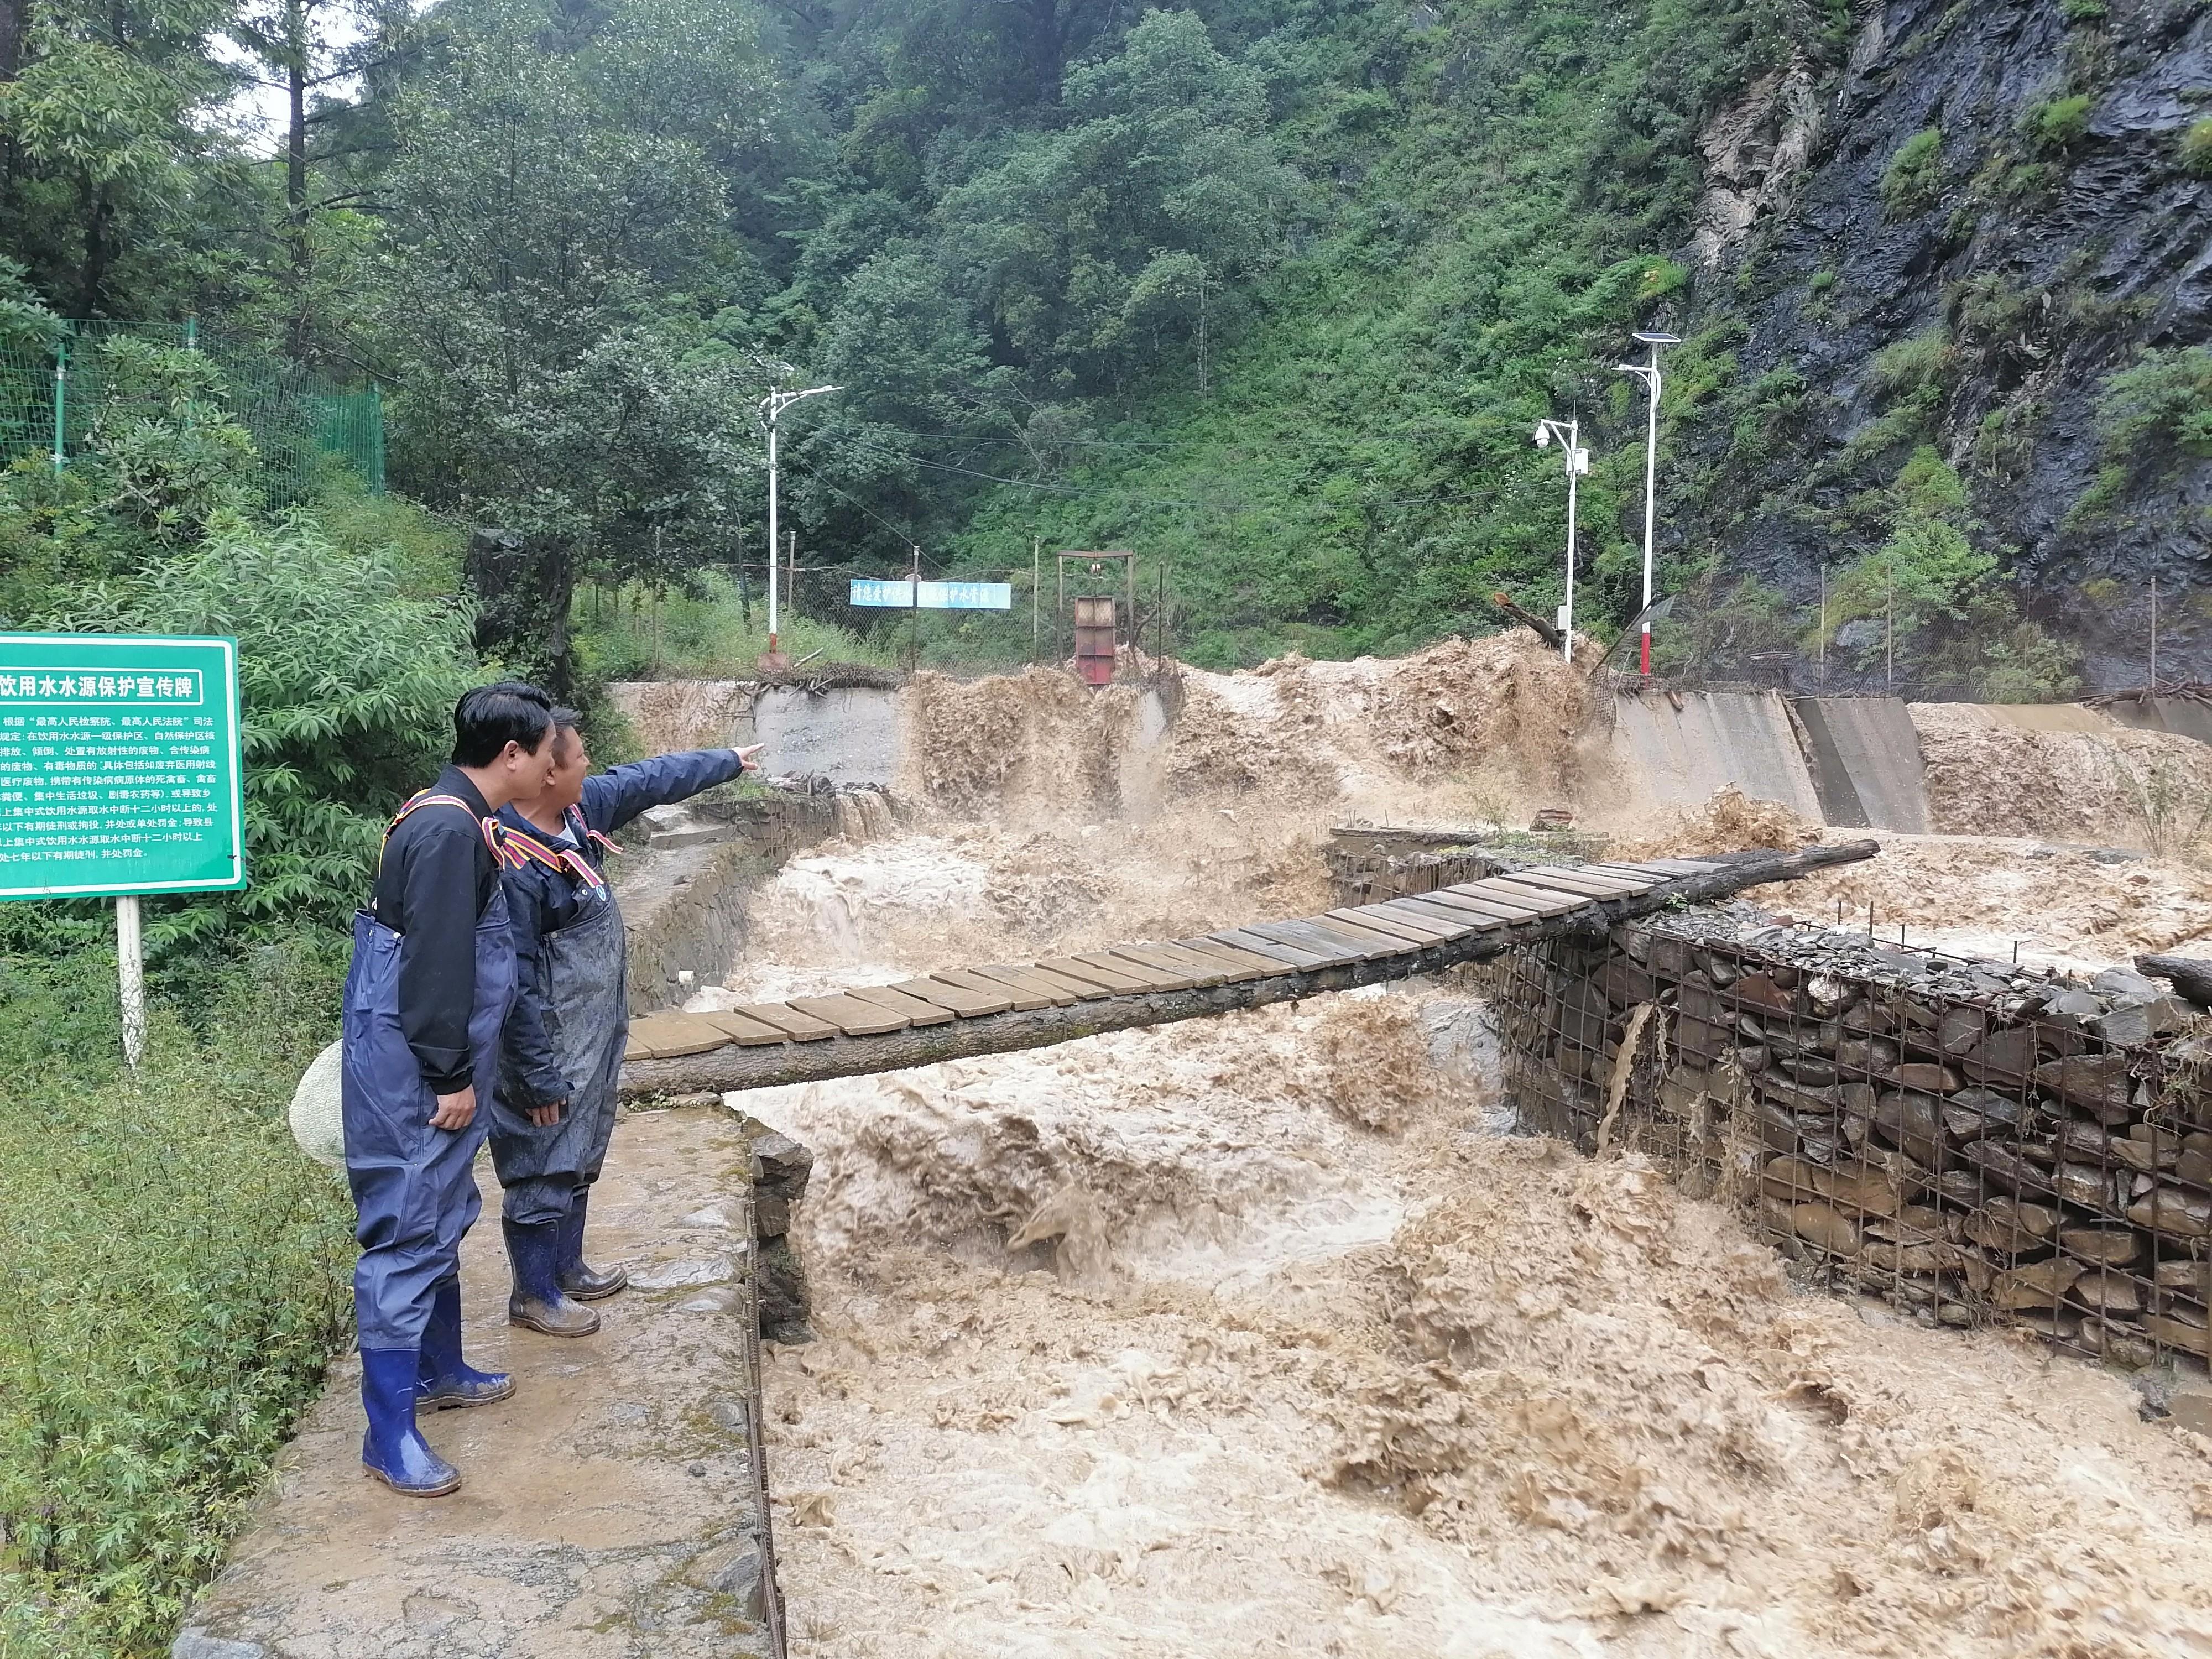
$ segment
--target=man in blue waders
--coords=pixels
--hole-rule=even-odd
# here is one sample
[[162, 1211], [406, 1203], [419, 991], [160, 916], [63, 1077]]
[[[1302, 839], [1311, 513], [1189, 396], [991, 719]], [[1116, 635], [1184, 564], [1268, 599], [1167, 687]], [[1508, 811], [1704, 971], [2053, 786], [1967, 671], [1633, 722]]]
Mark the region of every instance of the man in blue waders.
[[482, 1207], [471, 1165], [486, 1134], [489, 1114], [478, 1107], [494, 1089], [502, 1029], [514, 995], [515, 964], [501, 872], [501, 831], [493, 814], [512, 799], [542, 790], [551, 768], [552, 703], [538, 688], [509, 681], [468, 691], [455, 707], [453, 761], [430, 788], [411, 799], [387, 830], [369, 910], [356, 913], [354, 954], [343, 997], [342, 1102], [348, 1176], [357, 1208], [356, 1320], [368, 1426], [362, 1456], [366, 1471], [404, 1494], [435, 1497], [458, 1489], [461, 1476], [422, 1439], [416, 1409], [489, 1404], [515, 1392], [510, 1376], [471, 1369], [462, 1358], [459, 1248]]
[[587, 777], [589, 761], [574, 710], [555, 710], [553, 768], [542, 791], [509, 804], [499, 815], [510, 854], [505, 883], [517, 960], [520, 994], [507, 1027], [499, 1088], [490, 1104], [493, 1163], [505, 1190], [501, 1222], [514, 1273], [510, 1322], [555, 1336], [585, 1336], [599, 1328], [599, 1314], [583, 1304], [617, 1294], [629, 1283], [625, 1270], [597, 1271], [584, 1261], [583, 1243], [591, 1187], [599, 1176], [615, 1123], [617, 1088], [628, 1027], [625, 927], [604, 871], [612, 833], [649, 808], [681, 800], [739, 775], [759, 747], [671, 753]]

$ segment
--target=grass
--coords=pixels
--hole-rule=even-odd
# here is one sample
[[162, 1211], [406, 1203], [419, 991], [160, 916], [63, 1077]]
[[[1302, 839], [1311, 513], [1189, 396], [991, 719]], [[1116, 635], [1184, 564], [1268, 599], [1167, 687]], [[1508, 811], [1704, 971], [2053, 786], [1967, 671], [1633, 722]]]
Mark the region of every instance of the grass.
[[295, 1152], [283, 1113], [300, 1070], [335, 1028], [337, 945], [270, 947], [200, 981], [188, 1026], [178, 1004], [155, 1004], [146, 1065], [135, 1078], [118, 1065], [112, 951], [85, 949], [55, 959], [0, 958], [0, 1655], [6, 1659], [91, 1659], [164, 1654], [185, 1606], [212, 1572], [298, 1414], [318, 1392], [325, 1361], [350, 1338], [350, 1209], [343, 1183]]
[[1944, 179], [1942, 131], [1932, 126], [1917, 132], [1905, 140], [1891, 159], [1880, 184], [1886, 205], [1893, 216], [1906, 216], [1926, 210], [1940, 195]]
[[[672, 586], [657, 592], [642, 583], [581, 591], [572, 612], [571, 629], [580, 667], [593, 680], [677, 678], [750, 678], [768, 644], [765, 605], [755, 594], [747, 611], [730, 579], [721, 572], [707, 572], [696, 579], [694, 592]], [[842, 627], [785, 607], [780, 618], [780, 645], [794, 662], [811, 656], [816, 660], [896, 665], [892, 653]]]
[[2179, 160], [2185, 169], [2197, 177], [2212, 177], [2212, 117], [2195, 121], [2185, 130], [2178, 148]]

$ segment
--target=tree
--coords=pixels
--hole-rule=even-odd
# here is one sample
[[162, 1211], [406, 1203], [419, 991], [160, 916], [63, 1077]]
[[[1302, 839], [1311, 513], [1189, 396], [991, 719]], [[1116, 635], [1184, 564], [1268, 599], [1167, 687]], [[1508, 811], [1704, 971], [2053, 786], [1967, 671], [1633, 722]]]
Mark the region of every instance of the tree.
[[212, 54], [211, 40], [228, 22], [230, 0], [0, 0], [0, 252], [21, 261], [36, 285], [64, 314], [94, 317], [158, 305], [178, 288], [176, 264], [125, 263], [170, 234], [191, 241], [205, 220], [221, 220], [210, 200], [230, 152], [211, 118], [234, 82]]
[[[572, 50], [547, 49], [548, 13], [525, 3], [501, 3], [465, 22], [397, 112], [404, 147], [385, 186], [393, 239], [374, 317], [375, 350], [396, 386], [397, 469], [406, 485], [430, 500], [516, 533], [521, 562], [501, 561], [498, 597], [529, 593], [526, 605], [488, 605], [483, 644], [564, 691], [570, 678], [565, 607], [586, 562], [618, 575], [665, 571], [682, 551], [720, 542], [731, 492], [750, 463], [749, 409], [731, 353], [713, 344], [704, 324], [727, 295], [734, 254], [721, 183], [699, 133], [673, 118], [634, 125], [641, 86], [673, 47], [644, 12], [616, 11]], [[767, 101], [765, 79], [742, 31], [694, 43], [723, 96]], [[694, 117], [726, 127], [738, 118], [714, 100], [690, 99]]]
[[936, 213], [946, 264], [1006, 349], [1041, 382], [1097, 392], [1120, 386], [1194, 328], [1198, 283], [1243, 282], [1279, 258], [1284, 224], [1304, 195], [1303, 179], [1278, 157], [1258, 73], [1221, 56], [1196, 15], [1152, 11], [1130, 33], [1118, 55], [1071, 71], [1062, 97], [1070, 123], [1059, 131], [1017, 142], [1005, 161], [946, 193]]

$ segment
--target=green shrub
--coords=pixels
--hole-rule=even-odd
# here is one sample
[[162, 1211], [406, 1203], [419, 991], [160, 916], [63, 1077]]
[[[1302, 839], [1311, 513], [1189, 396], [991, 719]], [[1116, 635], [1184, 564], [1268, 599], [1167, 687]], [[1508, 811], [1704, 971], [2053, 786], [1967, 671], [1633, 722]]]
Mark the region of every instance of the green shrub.
[[432, 777], [445, 757], [453, 702], [483, 674], [474, 661], [468, 612], [454, 601], [406, 598], [391, 550], [345, 554], [304, 520], [270, 531], [241, 529], [152, 568], [143, 578], [92, 592], [66, 620], [68, 627], [93, 631], [193, 633], [234, 636], [239, 641], [249, 886], [240, 893], [161, 902], [148, 924], [148, 947], [158, 952], [235, 931], [258, 933], [305, 916], [339, 925], [364, 894], [386, 814]]
[[2146, 456], [2185, 456], [2197, 459], [2212, 458], [2212, 346], [2147, 349], [2137, 363], [2107, 377], [2099, 400], [2098, 416], [2108, 459], [2118, 462], [2139, 461]]
[[1939, 327], [1894, 342], [1877, 352], [1873, 362], [1871, 380], [1877, 392], [1887, 400], [1907, 399], [1921, 392], [1940, 390], [1952, 366], [1954, 354], [1948, 331]]
[[2179, 161], [2185, 170], [2198, 177], [2212, 177], [2212, 117], [2196, 121], [2185, 130], [2178, 147]]
[[40, 1659], [103, 1659], [164, 1653], [185, 1602], [220, 1563], [228, 1539], [331, 1358], [349, 1337], [350, 1210], [343, 1184], [292, 1147], [282, 1112], [299, 1071], [335, 1024], [337, 951], [308, 945], [240, 964], [212, 988], [201, 1041], [157, 1002], [142, 1073], [118, 1075], [112, 951], [0, 963], [0, 1653]]
[[2021, 124], [2031, 143], [2045, 152], [2060, 152], [2071, 149], [2086, 136], [2093, 99], [2085, 94], [2044, 100], [2028, 106]]
[[2108, 8], [2104, 0], [2063, 0], [2061, 9], [2063, 18], [2069, 25], [2100, 22], [2108, 15]]
[[1814, 296], [1825, 295], [1834, 287], [1838, 280], [1838, 273], [1832, 269], [1825, 268], [1815, 272], [1808, 283], [1808, 292]]
[[1942, 131], [1932, 126], [1912, 134], [1894, 153], [1882, 176], [1881, 188], [1887, 209], [1893, 215], [1905, 216], [1924, 210], [1939, 197], [1944, 179]]

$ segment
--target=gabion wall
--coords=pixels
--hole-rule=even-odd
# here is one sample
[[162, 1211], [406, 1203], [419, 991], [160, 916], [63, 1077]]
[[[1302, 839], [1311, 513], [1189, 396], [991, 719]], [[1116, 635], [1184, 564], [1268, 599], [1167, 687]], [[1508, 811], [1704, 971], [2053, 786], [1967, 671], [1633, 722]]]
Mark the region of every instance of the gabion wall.
[[1489, 971], [1504, 1039], [1506, 1087], [1527, 1127], [1573, 1141], [1584, 1152], [1640, 1149], [1674, 1170], [1685, 1191], [1737, 1204], [1760, 1234], [1831, 1285], [1879, 1295], [1929, 1324], [2022, 1323], [2069, 1348], [2137, 1369], [2177, 1355], [2202, 1364], [2212, 1345], [2212, 1055], [2203, 1012], [2122, 969], [2086, 983], [2010, 967], [1885, 946], [1856, 934], [1776, 926], [1746, 905], [1629, 924], [1595, 947], [1557, 940], [1510, 957]]

